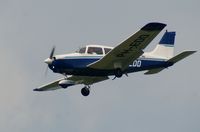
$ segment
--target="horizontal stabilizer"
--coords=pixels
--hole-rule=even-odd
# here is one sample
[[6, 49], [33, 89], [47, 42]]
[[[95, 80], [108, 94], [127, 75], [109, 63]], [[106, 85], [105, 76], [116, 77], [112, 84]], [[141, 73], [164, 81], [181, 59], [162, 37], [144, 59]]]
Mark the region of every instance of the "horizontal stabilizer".
[[192, 54], [196, 52], [197, 51], [185, 51], [183, 52], [168, 60], [167, 62], [170, 62], [175, 63], [183, 59]]
[[[174, 63], [172, 64], [176, 63], [181, 60], [196, 52], [197, 51], [185, 51], [179, 54], [174, 57], [173, 57], [166, 62]], [[158, 73], [165, 69], [166, 68], [163, 67], [159, 68], [151, 69], [144, 73], [145, 75], [149, 75]]]
[[166, 68], [155, 68], [157, 69], [153, 69], [146, 71], [148, 72], [143, 73], [146, 75], [149, 75], [158, 73], [165, 69]]

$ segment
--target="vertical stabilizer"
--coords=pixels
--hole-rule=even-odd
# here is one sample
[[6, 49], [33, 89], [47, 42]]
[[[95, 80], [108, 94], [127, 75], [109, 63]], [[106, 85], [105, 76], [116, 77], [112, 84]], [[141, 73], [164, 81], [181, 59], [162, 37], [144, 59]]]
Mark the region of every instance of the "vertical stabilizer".
[[169, 59], [173, 57], [174, 55], [174, 47], [175, 37], [176, 33], [174, 32], [169, 32], [167, 30], [161, 39], [159, 43], [153, 51], [149, 53], [152, 55], [152, 56], [160, 58], [164, 58]]

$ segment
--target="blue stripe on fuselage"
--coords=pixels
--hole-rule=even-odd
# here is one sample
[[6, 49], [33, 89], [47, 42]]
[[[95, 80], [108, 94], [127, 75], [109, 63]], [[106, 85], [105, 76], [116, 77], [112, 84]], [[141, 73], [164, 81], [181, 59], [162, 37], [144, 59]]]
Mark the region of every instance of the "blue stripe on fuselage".
[[81, 68], [86, 68], [86, 66], [94, 62], [95, 62], [101, 58], [78, 58], [80, 59], [76, 58], [78, 59], [72, 58], [69, 59], [63, 59], [55, 60], [53, 63], [54, 66], [58, 68], [72, 69]]
[[[113, 75], [114, 71], [115, 70], [98, 70], [87, 68], [87, 64], [88, 65], [97, 61], [102, 57], [87, 57], [83, 57], [81, 58], [76, 58], [62, 59], [54, 60], [51, 66], [49, 66], [53, 71], [59, 73], [63, 73], [63, 72], [67, 74], [86, 75], [98, 76], [102, 76]], [[152, 59], [148, 58], [142, 59], [144, 58], [140, 58], [135, 61], [138, 62], [140, 61], [142, 63], [139, 65], [135, 65], [133, 61], [133, 64], [129, 65], [129, 68], [125, 71], [129, 73], [134, 72], [145, 70], [148, 70], [154, 68], [164, 67], [168, 67], [172, 65], [172, 64], [167, 63], [165, 60], [159, 59]]]

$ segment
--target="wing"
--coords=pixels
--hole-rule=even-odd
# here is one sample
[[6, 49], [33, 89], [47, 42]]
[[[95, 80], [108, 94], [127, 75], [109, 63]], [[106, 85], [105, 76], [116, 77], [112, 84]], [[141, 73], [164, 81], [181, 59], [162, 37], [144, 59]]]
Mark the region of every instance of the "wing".
[[57, 84], [62, 80], [64, 79], [60, 79], [55, 81], [54, 81], [50, 83], [43, 85], [33, 90], [36, 91], [50, 91], [60, 89], [62, 88]]
[[155, 38], [166, 25], [167, 24], [157, 23], [150, 23], [146, 25], [133, 35], [129, 38], [116, 47], [100, 60], [89, 65], [88, 66], [89, 68], [98, 69], [110, 70], [111, 69], [121, 68], [122, 70], [126, 69], [129, 65], [131, 63], [139, 57], [145, 52], [141, 51]]
[[33, 90], [36, 91], [50, 91], [60, 89], [61, 89], [63, 88], [59, 86], [59, 82], [63, 80], [67, 80], [71, 82], [69, 83], [73, 85], [82, 84], [87, 85], [91, 85], [95, 83], [103, 81], [109, 79], [107, 76], [103, 77], [99, 77], [83, 76], [72, 76], [66, 79], [63, 78], [52, 82], [42, 86], [35, 89]]

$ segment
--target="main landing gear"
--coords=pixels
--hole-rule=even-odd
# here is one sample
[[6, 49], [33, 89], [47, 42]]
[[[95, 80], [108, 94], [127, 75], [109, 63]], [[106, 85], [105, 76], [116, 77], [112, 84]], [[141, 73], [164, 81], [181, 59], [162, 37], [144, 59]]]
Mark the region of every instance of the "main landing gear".
[[81, 89], [81, 94], [84, 96], [88, 96], [90, 93], [90, 86], [86, 86]]
[[122, 77], [123, 73], [121, 69], [119, 68], [117, 68], [115, 72], [115, 76], [118, 78]]
[[117, 68], [114, 73], [115, 75], [115, 76], [112, 80], [116, 79], [117, 78], [121, 78], [123, 75], [123, 73], [121, 69], [119, 68]]

